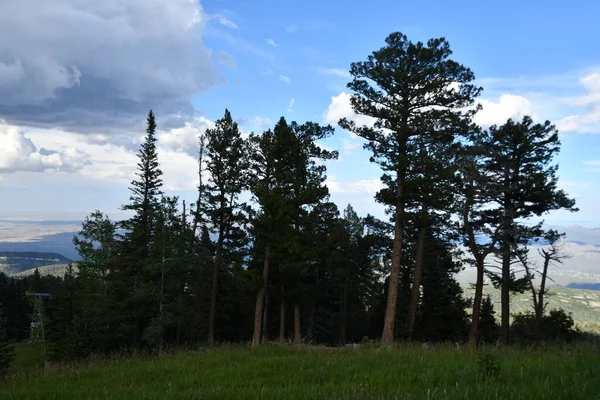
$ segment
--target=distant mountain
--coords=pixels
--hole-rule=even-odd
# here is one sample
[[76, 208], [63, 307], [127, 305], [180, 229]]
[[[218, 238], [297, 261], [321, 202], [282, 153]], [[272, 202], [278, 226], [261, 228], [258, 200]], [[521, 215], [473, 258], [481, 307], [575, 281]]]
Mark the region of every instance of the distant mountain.
[[72, 262], [73, 261], [58, 253], [44, 252], [18, 252], [0, 252], [0, 272], [3, 272], [8, 275], [12, 275], [23, 271], [35, 269], [35, 268], [45, 266], [65, 264]]
[[600, 291], [600, 283], [571, 283], [567, 285], [567, 287], [575, 289], [582, 289], [589, 290]]
[[[37, 267], [38, 271], [41, 276], [51, 275], [57, 277], [64, 277], [68, 267], [68, 264], [57, 264], [53, 265], [49, 265]], [[16, 273], [11, 276], [18, 278], [24, 278], [33, 274], [34, 274], [36, 268], [35, 268]], [[72, 263], [73, 268], [76, 274], [77, 270], [77, 263]]]

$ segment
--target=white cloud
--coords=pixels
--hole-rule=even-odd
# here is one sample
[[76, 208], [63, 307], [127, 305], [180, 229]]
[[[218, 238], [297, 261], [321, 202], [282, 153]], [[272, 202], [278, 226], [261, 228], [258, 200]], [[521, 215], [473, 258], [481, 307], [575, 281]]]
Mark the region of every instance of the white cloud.
[[275, 47], [277, 46], [276, 42], [272, 39], [268, 38], [267, 40], [266, 38], [266, 43], [270, 46]]
[[383, 185], [379, 178], [347, 182], [342, 182], [338, 181], [336, 176], [330, 174], [325, 183], [331, 193], [351, 194], [354, 195], [366, 194], [373, 195], [383, 188]]
[[[30, 133], [34, 142], [46, 145], [52, 144], [57, 150], [59, 154], [64, 154], [69, 147], [76, 143], [80, 153], [87, 154], [87, 163], [77, 170], [72, 179], [88, 180], [109, 180], [117, 182], [123, 185], [129, 185], [137, 171], [137, 164], [139, 160], [137, 156], [139, 146], [129, 148], [109, 143], [96, 144], [81, 140], [81, 135], [60, 131], [37, 130]], [[165, 190], [194, 190], [198, 183], [197, 169], [198, 134], [214, 124], [202, 117], [189, 123], [185, 127], [167, 131], [159, 131], [157, 146], [160, 167], [163, 172], [163, 182]]]
[[0, 173], [13, 173], [18, 171], [41, 172], [47, 171], [68, 172], [74, 172], [81, 169], [88, 164], [88, 155], [72, 146], [65, 147], [59, 151], [42, 148], [38, 149], [30, 138], [26, 137], [26, 132], [18, 127], [12, 126], [0, 122]]
[[198, 151], [198, 137], [208, 129], [215, 126], [213, 122], [203, 117], [201, 117], [185, 124], [185, 126], [167, 131], [160, 131], [157, 135], [160, 145], [173, 152], [185, 153], [192, 156], [196, 155]]
[[572, 102], [579, 107], [586, 107], [581, 112], [564, 117], [556, 123], [558, 129], [563, 132], [584, 133], [600, 133], [600, 73], [597, 72], [586, 75], [579, 80], [580, 85], [584, 87], [588, 93], [581, 97], [577, 98]]
[[239, 29], [238, 25], [226, 17], [220, 14], [215, 15], [215, 16], [219, 23], [222, 25], [232, 29]]
[[54, 1], [21, 0], [2, 2], [0, 17], [0, 38], [11, 38], [0, 42], [0, 114], [10, 124], [19, 126], [56, 127], [70, 131], [111, 133], [109, 128], [130, 128], [136, 125], [152, 107], [158, 115], [177, 114], [192, 116], [193, 108], [189, 98], [224, 82], [201, 38], [206, 19], [199, 2], [191, 0], [66, 0]]
[[259, 116], [252, 118], [249, 122], [250, 127], [253, 131], [260, 132], [273, 128], [274, 124], [272, 120], [270, 118], [266, 117], [257, 117]]
[[479, 126], [488, 127], [495, 124], [503, 124], [510, 118], [517, 121], [521, 120], [523, 116], [528, 115], [535, 119], [535, 117], [531, 101], [522, 96], [511, 94], [504, 94], [496, 101], [484, 99], [478, 100], [478, 103], [482, 105], [483, 109], [476, 114], [474, 120]]
[[[343, 91], [341, 94], [332, 97], [329, 105], [323, 116], [326, 123], [336, 126], [341, 118], [346, 118], [353, 121], [360, 126], [366, 125], [367, 126], [373, 126], [375, 119], [368, 116], [355, 114], [350, 103], [351, 95]], [[357, 135], [352, 134], [353, 138]]]
[[290, 112], [294, 112], [293, 107], [295, 103], [295, 99], [293, 98], [291, 98], [288, 105], [287, 111]]
[[351, 74], [347, 70], [339, 68], [318, 68], [318, 71], [325, 74], [332, 75], [344, 78], [351, 78]]
[[284, 75], [280, 75], [279, 78], [279, 80], [283, 81], [285, 83], [290, 84], [291, 82], [290, 78]]

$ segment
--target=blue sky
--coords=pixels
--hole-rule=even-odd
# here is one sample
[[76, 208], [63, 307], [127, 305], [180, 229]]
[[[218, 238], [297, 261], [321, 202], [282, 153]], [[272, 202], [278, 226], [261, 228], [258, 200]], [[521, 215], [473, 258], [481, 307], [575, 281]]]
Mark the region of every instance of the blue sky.
[[[411, 2], [373, 1], [365, 4], [319, 1], [275, 1], [105, 0], [63, 0], [56, 2], [24, 0], [10, 3], [0, 17], [0, 37], [12, 37], [11, 42], [0, 41], [0, 119], [6, 120], [0, 129], [0, 217], [35, 218], [79, 218], [96, 208], [118, 217], [118, 207], [128, 200], [127, 184], [135, 168], [135, 150], [144, 131], [143, 121], [149, 108], [155, 109], [158, 118], [160, 155], [168, 191], [190, 201], [194, 199], [196, 136], [229, 109], [245, 133], [271, 127], [282, 114], [289, 120], [334, 123], [341, 117], [353, 117], [348, 105], [347, 72], [351, 62], [364, 60], [371, 52], [383, 46], [385, 37], [394, 30], [403, 32], [414, 41], [443, 36], [449, 40], [456, 60], [471, 68], [485, 91], [479, 100], [485, 108], [478, 120], [483, 126], [528, 114], [539, 120], [549, 119], [559, 127], [563, 148], [559, 158], [561, 186], [578, 199], [580, 214], [556, 212], [546, 218], [550, 223], [600, 226], [600, 187], [600, 48], [598, 44], [600, 4], [592, 1], [548, 2], [457, 2], [433, 1]], [[338, 128], [334, 137], [323, 143], [328, 148], [340, 150], [340, 160], [328, 164], [331, 196], [342, 208], [350, 201], [360, 213], [382, 215], [382, 208], [372, 201], [381, 171], [369, 162], [361, 141]]]

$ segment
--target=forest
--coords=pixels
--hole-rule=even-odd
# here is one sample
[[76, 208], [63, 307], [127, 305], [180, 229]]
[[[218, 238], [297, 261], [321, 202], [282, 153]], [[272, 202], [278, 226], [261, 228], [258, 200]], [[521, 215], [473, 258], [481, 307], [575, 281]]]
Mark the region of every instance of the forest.
[[[398, 31], [387, 36], [384, 46], [350, 67], [351, 106], [356, 114], [371, 118], [368, 126], [343, 118], [337, 127], [311, 122], [288, 121], [283, 117], [267, 131], [243, 135], [229, 110], [198, 138], [198, 198], [190, 204], [164, 193], [157, 147], [157, 116], [149, 110], [145, 140], [139, 148], [136, 178], [130, 184], [131, 197], [122, 201], [131, 218], [115, 222], [101, 210], [92, 210], [73, 240], [81, 258], [61, 279], [38, 274], [19, 280], [0, 275], [0, 367], [10, 361], [9, 343], [28, 339], [32, 306], [28, 292], [51, 293], [44, 307], [48, 360], [71, 361], [133, 349], [159, 355], [170, 349], [243, 342], [253, 349], [272, 342], [334, 346], [373, 341], [386, 345], [396, 342], [463, 343], [476, 350], [485, 343], [492, 345], [578, 339], [571, 317], [560, 310], [546, 310], [550, 265], [561, 261], [559, 244], [563, 234], [545, 228], [541, 218], [553, 210], [577, 211], [574, 199], [558, 187], [558, 167], [554, 159], [561, 149], [558, 131], [550, 121], [535, 122], [530, 116], [487, 127], [477, 126], [472, 119], [481, 108], [476, 101], [483, 89], [476, 85], [473, 71], [453, 59], [449, 43], [442, 37], [414, 43]], [[336, 128], [357, 134], [381, 171], [382, 188], [372, 200], [386, 207], [386, 220], [357, 214], [350, 204], [341, 209], [331, 201], [326, 183], [328, 162], [337, 159], [338, 152], [324, 149], [318, 142], [335, 134]], [[453, 276], [463, 268], [476, 268], [475, 296], [468, 299]], [[531, 292], [531, 313], [511, 316], [510, 295], [516, 292]], [[487, 280], [503, 292], [499, 311], [482, 293]], [[542, 267], [528, 259], [529, 245], [544, 243]], [[495, 258], [500, 268], [489, 265]]]

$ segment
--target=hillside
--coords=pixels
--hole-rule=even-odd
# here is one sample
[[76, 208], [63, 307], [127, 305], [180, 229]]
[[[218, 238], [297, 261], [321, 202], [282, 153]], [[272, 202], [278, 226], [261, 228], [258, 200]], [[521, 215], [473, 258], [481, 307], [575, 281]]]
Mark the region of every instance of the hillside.
[[[37, 268], [41, 276], [50, 275], [58, 277], [62, 277], [65, 275], [68, 265], [69, 264], [56, 264], [54, 265], [48, 265], [37, 267]], [[33, 274], [36, 268], [25, 270], [11, 275], [15, 277], [20, 278], [29, 276]], [[77, 270], [77, 263], [72, 263], [73, 267], [76, 272]]]
[[15, 377], [0, 385], [3, 399], [78, 399], [241, 399], [320, 399], [515, 399], [598, 399], [598, 357], [595, 347], [584, 346], [544, 351], [488, 349], [481, 358], [469, 350], [441, 346], [432, 351], [425, 350], [420, 345], [376, 348], [361, 347], [358, 351], [311, 346], [285, 347], [269, 347], [252, 350], [247, 347], [221, 347], [169, 354], [158, 357], [115, 357], [72, 366], [51, 366], [43, 372], [16, 372]]
[[[559, 286], [553, 286], [549, 288], [550, 293], [547, 299], [547, 311], [554, 309], [563, 309], [566, 313], [571, 313], [578, 326], [583, 330], [593, 332], [600, 333], [600, 291], [576, 289]], [[516, 294], [511, 296], [511, 313], [529, 312], [533, 311], [532, 304], [531, 293], [527, 292], [522, 294]], [[496, 317], [500, 318], [500, 290], [495, 289], [490, 285], [484, 286], [484, 295], [489, 293], [496, 311]], [[474, 291], [470, 286], [463, 286], [466, 297], [473, 297]]]
[[44, 266], [67, 264], [71, 262], [71, 260], [57, 253], [45, 252], [0, 252], [0, 271], [8, 275], [13, 275], [24, 271], [33, 269]]

